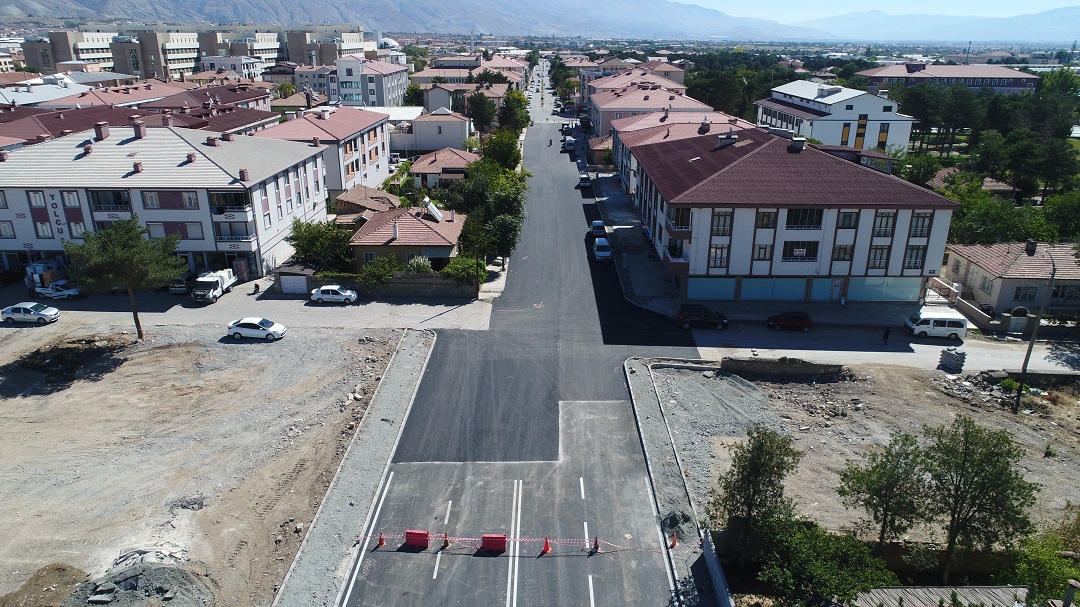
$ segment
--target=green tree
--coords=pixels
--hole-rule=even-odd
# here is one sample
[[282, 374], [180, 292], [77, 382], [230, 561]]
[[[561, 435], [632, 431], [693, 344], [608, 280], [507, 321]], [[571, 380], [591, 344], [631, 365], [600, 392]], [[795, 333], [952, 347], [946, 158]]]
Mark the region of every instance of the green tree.
[[940, 170], [941, 166], [940, 162], [937, 158], [924, 154], [910, 154], [905, 157], [906, 163], [903, 168], [902, 175], [905, 180], [920, 186], [925, 186], [930, 179]]
[[502, 106], [498, 109], [498, 120], [500, 129], [509, 129], [520, 133], [529, 123], [530, 117], [528, 109], [528, 101], [524, 93], [518, 90], [511, 90], [505, 95]]
[[460, 283], [473, 283], [486, 280], [487, 276], [486, 265], [481, 259], [467, 256], [456, 256], [440, 271], [441, 274], [455, 278]]
[[410, 83], [405, 89], [404, 98], [404, 105], [409, 106], [423, 106], [424, 99], [422, 87], [418, 84], [414, 83]]
[[64, 241], [64, 250], [69, 262], [69, 267], [80, 288], [91, 293], [107, 292], [119, 286], [126, 288], [138, 339], [143, 339], [144, 334], [139, 317], [134, 291], [159, 287], [182, 275], [187, 268], [185, 261], [174, 253], [181, 239], [179, 233], [173, 233], [161, 238], [148, 238], [149, 228], [140, 225], [137, 214], [129, 218], [117, 221], [111, 227], [94, 232], [83, 232], [83, 242]]
[[868, 547], [849, 535], [838, 535], [827, 532], [811, 521], [781, 518], [770, 520], [768, 535], [770, 544], [758, 579], [771, 585], [775, 592], [786, 598], [789, 605], [818, 605], [838, 597], [840, 604], [848, 604], [858, 593], [877, 587], [898, 585], [898, 580], [881, 559], [874, 556]]
[[1056, 228], [1057, 232], [1060, 236], [1075, 240], [1080, 236], [1080, 192], [1069, 192], [1069, 193], [1052, 196], [1045, 200], [1042, 208], [1047, 221]]
[[506, 74], [485, 68], [485, 69], [478, 74], [474, 76], [474, 81], [480, 83], [490, 83], [494, 84], [496, 83], [505, 84], [510, 82]]
[[864, 466], [849, 462], [841, 475], [837, 491], [848, 508], [863, 507], [872, 523], [878, 527], [878, 546], [883, 546], [886, 540], [901, 535], [926, 517], [923, 506], [926, 494], [926, 484], [923, 477], [921, 454], [916, 437], [907, 433], [898, 432], [892, 434], [889, 444], [883, 450], [871, 452]]
[[925, 432], [928, 442], [924, 449], [924, 463], [928, 476], [928, 509], [944, 523], [945, 550], [943, 557], [942, 584], [948, 584], [950, 569], [960, 554], [978, 547], [988, 548], [1002, 542], [1008, 542], [1032, 531], [1033, 527], [1026, 509], [1034, 503], [1038, 485], [1025, 480], [1016, 467], [1023, 453], [1005, 430], [988, 430], [979, 426], [969, 417], [960, 415], [947, 427], [926, 427]]
[[760, 548], [763, 532], [770, 521], [792, 517], [794, 505], [784, 494], [783, 479], [795, 469], [803, 454], [794, 448], [792, 438], [763, 427], [755, 426], [747, 430], [748, 441], [731, 446], [732, 462], [730, 468], [719, 476], [718, 488], [710, 498], [708, 513], [714, 525], [727, 528], [741, 550], [740, 562], [744, 563], [747, 556], [755, 555]]
[[273, 88], [275, 94], [277, 98], [282, 99], [292, 96], [297, 92], [297, 88], [294, 83], [287, 81], [282, 81]]
[[487, 251], [507, 259], [512, 254], [518, 243], [522, 225], [521, 219], [512, 215], [503, 214], [496, 216], [489, 221], [485, 227], [487, 234]]
[[484, 139], [481, 143], [482, 156], [486, 159], [493, 161], [505, 169], [514, 170], [521, 163], [522, 154], [518, 144], [518, 136], [513, 131], [502, 129]]
[[1067, 587], [1067, 580], [1080, 578], [1080, 564], [1073, 560], [1065, 558], [1059, 553], [1068, 549], [1062, 538], [1051, 529], [1042, 533], [1025, 538], [1007, 550], [1008, 567], [996, 576], [998, 582], [1003, 584], [1027, 586], [1029, 590], [1026, 603], [1031, 606], [1046, 605], [1049, 599], [1060, 599]]
[[1045, 138], [1036, 146], [1036, 156], [1035, 171], [1036, 175], [1042, 182], [1042, 197], [1046, 197], [1048, 192], [1052, 190], [1057, 191], [1066, 183], [1074, 179], [1080, 171], [1080, 161], [1077, 157], [1077, 150], [1067, 140], [1058, 138]]
[[353, 258], [349, 243], [351, 235], [348, 231], [340, 229], [328, 222], [303, 222], [295, 218], [292, 223], [291, 232], [285, 239], [294, 249], [293, 260], [321, 271], [347, 272], [352, 269]]
[[477, 137], [469, 136], [464, 139], [462, 143], [462, 147], [467, 151], [471, 152], [479, 148], [480, 143]]
[[380, 256], [369, 262], [363, 264], [358, 274], [358, 282], [368, 287], [376, 287], [383, 286], [388, 283], [394, 272], [402, 269], [396, 258], [391, 255]]
[[483, 92], [477, 91], [468, 97], [466, 101], [468, 114], [471, 118], [476, 129], [481, 132], [486, 132], [490, 127], [496, 115], [496, 106]]
[[973, 148], [971, 156], [971, 168], [978, 173], [992, 176], [999, 179], [1004, 177], [1006, 163], [1008, 159], [1008, 151], [1005, 138], [997, 130], [988, 130], [981, 133], [978, 144]]

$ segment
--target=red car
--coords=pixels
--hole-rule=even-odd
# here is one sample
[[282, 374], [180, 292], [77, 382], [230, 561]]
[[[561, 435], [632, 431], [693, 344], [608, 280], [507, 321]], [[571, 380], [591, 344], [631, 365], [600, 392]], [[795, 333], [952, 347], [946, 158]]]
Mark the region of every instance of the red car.
[[789, 311], [769, 317], [766, 321], [769, 327], [775, 330], [788, 329], [799, 329], [803, 332], [808, 332], [812, 326], [812, 321], [810, 317], [806, 312], [798, 311]]

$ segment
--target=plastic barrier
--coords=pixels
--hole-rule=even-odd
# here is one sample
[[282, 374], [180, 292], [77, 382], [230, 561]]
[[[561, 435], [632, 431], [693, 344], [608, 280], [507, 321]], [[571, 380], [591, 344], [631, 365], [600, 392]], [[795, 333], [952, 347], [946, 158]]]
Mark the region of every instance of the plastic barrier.
[[427, 549], [429, 545], [430, 535], [428, 531], [412, 530], [406, 530], [405, 539], [405, 546], [411, 547], [415, 547], [423, 549]]
[[483, 534], [481, 538], [481, 549], [485, 551], [494, 552], [505, 552], [507, 547], [507, 536], [504, 534]]

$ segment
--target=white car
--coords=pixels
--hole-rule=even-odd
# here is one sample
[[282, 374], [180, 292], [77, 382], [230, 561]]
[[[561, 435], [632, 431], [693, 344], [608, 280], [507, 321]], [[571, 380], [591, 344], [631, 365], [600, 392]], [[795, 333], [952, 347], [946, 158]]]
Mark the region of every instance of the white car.
[[310, 299], [319, 303], [332, 302], [339, 302], [348, 305], [358, 300], [358, 295], [355, 291], [347, 289], [338, 285], [328, 285], [312, 290]]
[[38, 287], [35, 289], [38, 294], [44, 297], [55, 299], [68, 299], [80, 296], [81, 294], [78, 288], [70, 286], [66, 280], [58, 280], [45, 287]]
[[16, 322], [35, 322], [43, 325], [52, 322], [54, 322], [60, 318], [60, 312], [57, 308], [37, 302], [20, 302], [20, 303], [4, 308], [0, 313], [3, 322], [10, 325]]
[[608, 240], [605, 238], [595, 238], [593, 245], [594, 257], [597, 262], [611, 262], [613, 259], [613, 255], [611, 247]]
[[285, 336], [287, 328], [280, 324], [264, 318], [254, 317], [248, 317], [231, 322], [227, 328], [227, 335], [231, 335], [234, 339], [239, 340], [244, 337], [260, 339], [264, 339], [268, 341], [274, 341]]

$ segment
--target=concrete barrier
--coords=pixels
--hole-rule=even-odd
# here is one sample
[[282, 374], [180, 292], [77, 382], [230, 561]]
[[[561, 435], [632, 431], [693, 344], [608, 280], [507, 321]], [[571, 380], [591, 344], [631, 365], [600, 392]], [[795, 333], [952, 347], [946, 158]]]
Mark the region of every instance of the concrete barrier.
[[721, 369], [734, 374], [790, 375], [805, 376], [822, 376], [837, 375], [841, 373], [844, 365], [811, 363], [800, 359], [783, 357], [777, 359], [724, 357], [721, 361]]

